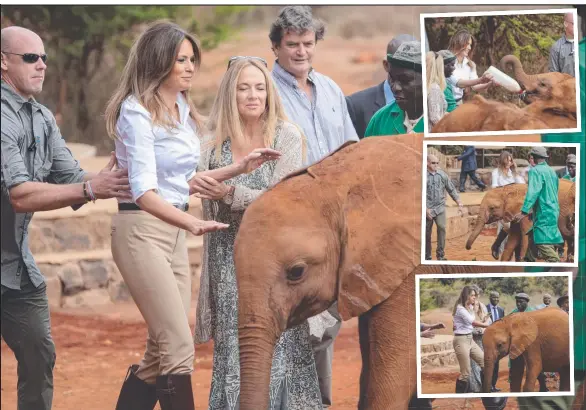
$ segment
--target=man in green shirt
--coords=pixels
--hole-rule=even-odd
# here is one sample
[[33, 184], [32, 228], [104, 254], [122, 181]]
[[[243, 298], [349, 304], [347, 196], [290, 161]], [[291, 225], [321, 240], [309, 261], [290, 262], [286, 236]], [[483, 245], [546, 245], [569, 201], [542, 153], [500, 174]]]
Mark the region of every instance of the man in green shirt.
[[541, 258], [548, 262], [560, 262], [555, 246], [564, 242], [558, 227], [559, 208], [558, 197], [558, 189], [559, 181], [556, 174], [546, 162], [548, 157], [547, 150], [543, 147], [534, 147], [530, 153], [536, 164], [529, 172], [527, 194], [520, 214], [516, 215], [515, 221], [519, 222], [533, 210], [533, 235], [530, 234], [530, 245], [526, 253], [525, 262], [535, 262], [537, 257]]
[[365, 132], [365, 137], [395, 135], [411, 133], [424, 133], [422, 86], [421, 43], [408, 41], [402, 44], [393, 55], [388, 54], [387, 59], [390, 64], [389, 76], [391, 80], [391, 89], [395, 97], [395, 102], [378, 110], [371, 119]]
[[567, 174], [566, 172], [562, 177], [562, 179], [566, 179], [575, 182], [576, 172], [576, 156], [572, 154], [569, 154], [566, 163]]

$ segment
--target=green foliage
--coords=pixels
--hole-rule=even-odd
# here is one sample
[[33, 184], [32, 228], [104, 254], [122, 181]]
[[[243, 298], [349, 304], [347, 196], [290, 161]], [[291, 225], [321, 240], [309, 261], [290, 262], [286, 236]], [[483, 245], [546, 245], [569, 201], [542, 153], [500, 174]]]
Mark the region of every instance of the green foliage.
[[489, 303], [489, 293], [494, 290], [500, 293], [500, 303], [508, 312], [515, 307], [515, 295], [520, 292], [527, 293], [530, 297], [530, 306], [535, 306], [542, 303], [543, 294], [548, 293], [552, 296], [552, 302], [555, 306], [555, 299], [568, 291], [567, 277], [533, 277], [529, 276], [513, 277], [487, 278], [470, 276], [462, 279], [429, 279], [421, 278], [420, 283], [420, 311], [423, 312], [430, 309], [443, 308], [451, 311], [464, 286], [473, 284], [479, 286], [481, 290], [480, 301], [485, 304]]
[[[477, 41], [470, 57], [477, 64], [477, 72], [479, 76], [491, 65], [500, 69], [499, 64], [501, 58], [509, 54], [517, 56], [521, 61], [526, 72], [530, 74], [542, 73], [547, 70], [549, 51], [553, 45], [563, 35], [563, 14], [531, 14], [499, 16], [457, 17], [425, 19], [425, 27], [430, 49], [436, 51], [448, 48], [449, 41], [453, 34], [460, 29], [467, 29]], [[487, 98], [507, 100], [509, 94], [498, 88], [493, 88], [487, 91]]]

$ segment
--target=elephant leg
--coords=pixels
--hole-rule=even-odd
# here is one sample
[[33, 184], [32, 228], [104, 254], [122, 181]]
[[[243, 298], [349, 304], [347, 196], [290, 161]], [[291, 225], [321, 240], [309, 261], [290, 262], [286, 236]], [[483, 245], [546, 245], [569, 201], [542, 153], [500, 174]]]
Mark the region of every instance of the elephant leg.
[[525, 364], [523, 356], [519, 356], [519, 357], [511, 361], [510, 376], [510, 388], [511, 392], [521, 392], [521, 385], [523, 377], [524, 370]]
[[[526, 359], [526, 372], [525, 381], [523, 389], [523, 392], [531, 392], [535, 391], [535, 385], [538, 378], [542, 370], [542, 366], [541, 361], [537, 358], [533, 357], [530, 363]], [[527, 352], [524, 353], [527, 354]]]
[[368, 361], [368, 380], [364, 387], [365, 393], [361, 394], [360, 409], [379, 410], [407, 410], [411, 398], [416, 392], [416, 338], [419, 334], [415, 330], [415, 292], [414, 273], [411, 273], [393, 293], [391, 297], [375, 307], [368, 312], [367, 334], [368, 352], [366, 356]]
[[514, 232], [512, 231], [509, 235], [509, 239], [508, 239], [503, 252], [500, 259], [502, 261], [509, 261], [512, 259], [514, 252], [517, 247], [519, 243], [518, 239], [518, 235]]
[[[506, 239], [509, 234], [504, 228], [501, 228], [491, 248], [491, 252], [494, 259], [498, 260], [499, 258], [499, 253], [502, 242]], [[508, 240], [507, 243], [509, 242]]]
[[567, 246], [567, 256], [566, 261], [569, 262], [573, 262], [574, 260], [574, 239], [573, 237], [566, 240]]

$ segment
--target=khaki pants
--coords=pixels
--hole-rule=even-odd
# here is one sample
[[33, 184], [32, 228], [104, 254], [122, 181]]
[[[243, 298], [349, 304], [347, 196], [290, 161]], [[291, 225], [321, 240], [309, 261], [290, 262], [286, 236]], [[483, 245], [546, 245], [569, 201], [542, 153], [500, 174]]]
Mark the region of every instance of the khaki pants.
[[484, 368], [484, 354], [482, 350], [473, 340], [472, 334], [466, 335], [455, 335], [453, 341], [453, 346], [460, 368], [460, 374], [458, 378], [459, 380], [468, 381], [471, 370], [471, 364], [470, 359], [474, 360], [483, 370]]
[[525, 258], [524, 258], [526, 262], [536, 262], [538, 257], [547, 262], [551, 263], [560, 262], [560, 259], [557, 251], [554, 245], [549, 245], [539, 245], [529, 246], [526, 253]]
[[168, 224], [143, 211], [122, 211], [113, 217], [112, 226], [112, 251], [113, 257], [128, 288], [148, 327], [148, 334], [144, 356], [136, 373], [139, 378], [150, 384], [156, 383], [156, 376], [170, 374], [189, 374], [193, 372], [194, 348], [188, 317], [191, 300], [191, 274], [188, 259], [185, 231]]

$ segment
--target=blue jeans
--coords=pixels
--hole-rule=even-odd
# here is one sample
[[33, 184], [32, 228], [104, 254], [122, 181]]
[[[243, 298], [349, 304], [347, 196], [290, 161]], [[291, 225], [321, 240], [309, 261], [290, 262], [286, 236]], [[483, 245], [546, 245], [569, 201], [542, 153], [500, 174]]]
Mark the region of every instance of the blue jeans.
[[55, 347], [51, 336], [49, 308], [46, 292], [46, 284], [42, 284], [39, 288], [35, 288], [28, 278], [28, 274], [25, 271], [21, 285], [21, 290], [15, 290], [1, 286], [1, 334], [6, 343], [14, 353], [18, 363], [18, 410], [50, 410], [52, 405], [53, 391], [53, 370], [56, 358]]

